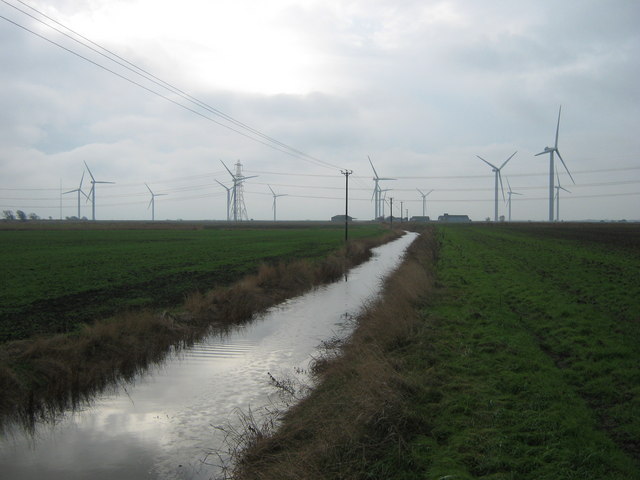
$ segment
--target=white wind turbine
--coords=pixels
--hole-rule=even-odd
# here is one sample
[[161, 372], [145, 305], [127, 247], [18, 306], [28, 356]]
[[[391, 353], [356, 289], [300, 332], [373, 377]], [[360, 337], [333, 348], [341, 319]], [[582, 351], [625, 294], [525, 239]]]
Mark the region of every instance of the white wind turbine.
[[494, 221], [497, 222], [498, 220], [498, 182], [502, 190], [503, 200], [504, 198], [504, 191], [502, 183], [501, 172], [502, 168], [504, 168], [507, 163], [517, 152], [516, 150], [509, 158], [507, 158], [499, 168], [489, 162], [478, 155], [476, 155], [478, 158], [490, 166], [495, 174], [495, 182]]
[[77, 218], [80, 219], [81, 217], [81, 194], [85, 196], [88, 200], [88, 196], [82, 191], [82, 185], [85, 172], [83, 170], [80, 183], [78, 188], [73, 190], [72, 190], [62, 193], [65, 194], [77, 192]]
[[397, 180], [393, 178], [387, 178], [379, 177], [371, 160], [369, 155], [368, 157], [369, 163], [370, 163], [374, 173], [373, 179], [375, 183], [372, 199], [374, 200], [374, 219], [376, 220], [380, 217], [382, 199], [381, 196], [382, 191], [379, 185], [379, 181], [384, 180]]
[[558, 174], [557, 168], [556, 167], [557, 186], [555, 186], [556, 191], [555, 195], [556, 205], [556, 221], [560, 221], [559, 213], [560, 197], [560, 190], [563, 190], [568, 193], [572, 193], [570, 191], [560, 185], [560, 178]]
[[275, 193], [269, 184], [268, 186], [273, 196], [273, 205], [272, 207], [274, 216], [273, 220], [276, 221], [276, 200], [278, 197], [287, 196], [287, 194], [275, 194]]
[[426, 198], [429, 194], [433, 192], [433, 190], [431, 190], [425, 194], [420, 189], [416, 189], [420, 194], [422, 198], [422, 216], [425, 217], [426, 217]]
[[226, 220], [229, 221], [230, 219], [230, 198], [232, 190], [232, 188], [227, 186], [220, 182], [216, 179], [215, 181], [219, 184], [226, 190], [227, 194], [226, 217], [227, 216]]
[[151, 199], [148, 208], [151, 207], [152, 211], [152, 221], [155, 221], [155, 197], [158, 196], [164, 196], [168, 194], [155, 194], [145, 182], [145, 185], [149, 191], [151, 195]]
[[95, 198], [95, 194], [96, 190], [95, 185], [99, 183], [106, 184], [113, 184], [116, 182], [104, 181], [96, 181], [91, 171], [85, 161], [84, 163], [91, 177], [91, 182], [92, 186], [89, 195], [91, 197], [92, 209], [92, 220], [95, 221], [95, 205], [96, 207]]
[[507, 191], [508, 197], [508, 201], [507, 199], [508, 205], [508, 221], [511, 222], [511, 196], [514, 195], [522, 195], [521, 193], [513, 192], [511, 188], [508, 180], [507, 178], [508, 188], [508, 193]]
[[551, 223], [554, 219], [553, 205], [554, 203], [554, 153], [557, 153], [558, 157], [561, 161], [564, 167], [575, 185], [575, 182], [564, 161], [558, 149], [558, 144], [559, 128], [561, 111], [561, 107], [560, 105], [558, 116], [554, 147], [545, 147], [544, 151], [537, 154], [535, 156], [542, 155], [548, 153], [550, 154], [549, 185], [549, 220]]

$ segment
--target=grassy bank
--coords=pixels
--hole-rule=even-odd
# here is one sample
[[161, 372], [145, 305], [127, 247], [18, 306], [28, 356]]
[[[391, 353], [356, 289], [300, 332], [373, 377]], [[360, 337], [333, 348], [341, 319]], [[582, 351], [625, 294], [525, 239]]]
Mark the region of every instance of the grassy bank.
[[273, 479], [277, 478], [502, 479], [640, 479], [640, 364], [640, 284], [636, 276], [640, 268], [640, 249], [629, 237], [639, 234], [638, 228], [611, 226], [605, 230], [589, 225], [555, 227], [474, 225], [439, 228], [433, 240], [417, 244], [409, 262], [391, 279], [385, 297], [367, 312], [350, 342], [340, 347], [342, 355], [319, 364], [317, 390], [285, 416], [283, 427], [269, 438], [255, 437], [239, 463], [235, 478]]
[[219, 286], [203, 292], [193, 292], [183, 304], [163, 313], [146, 309], [128, 312], [82, 326], [69, 333], [5, 342], [0, 348], [0, 420], [19, 417], [27, 427], [40, 418], [49, 418], [57, 412], [77, 405], [116, 380], [132, 378], [153, 363], [159, 361], [172, 348], [192, 341], [214, 328], [224, 329], [250, 319], [253, 314], [319, 284], [337, 279], [349, 268], [369, 258], [371, 248], [398, 235], [395, 231], [386, 234], [353, 241], [320, 259], [315, 258], [263, 263], [256, 272], [231, 285]]

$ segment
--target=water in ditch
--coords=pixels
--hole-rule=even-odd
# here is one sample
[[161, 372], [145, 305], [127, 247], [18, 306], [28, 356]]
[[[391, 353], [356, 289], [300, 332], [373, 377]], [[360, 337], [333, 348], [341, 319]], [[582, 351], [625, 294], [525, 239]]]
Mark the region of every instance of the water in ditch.
[[179, 353], [132, 383], [118, 386], [79, 411], [68, 413], [54, 423], [38, 425], [35, 433], [27, 434], [17, 429], [6, 434], [0, 441], [0, 477], [10, 479], [118, 479], [122, 480], [159, 479], [210, 479], [221, 475], [221, 462], [225, 460], [225, 431], [214, 427], [238, 428], [241, 414], [251, 412], [259, 417], [278, 405], [281, 391], [273, 386], [270, 375], [278, 379], [295, 378], [304, 383], [310, 361], [322, 343], [336, 336], [349, 334], [349, 319], [380, 292], [382, 279], [397, 266], [406, 248], [417, 236], [409, 232], [399, 239], [375, 249], [372, 259], [350, 271], [347, 280], [318, 288], [302, 296], [294, 298], [257, 316], [254, 321], [224, 336], [214, 335]]

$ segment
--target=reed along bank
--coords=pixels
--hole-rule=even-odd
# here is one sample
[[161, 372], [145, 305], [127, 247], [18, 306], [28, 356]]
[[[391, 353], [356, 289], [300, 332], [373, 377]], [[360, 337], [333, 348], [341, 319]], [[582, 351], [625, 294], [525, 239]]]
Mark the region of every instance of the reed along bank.
[[315, 364], [315, 384], [310, 394], [283, 415], [279, 427], [271, 431], [262, 431], [254, 425], [237, 438], [241, 451], [232, 476], [236, 479], [617, 479], [640, 479], [640, 229], [638, 225], [561, 224], [489, 224], [430, 228], [412, 245], [401, 268], [387, 280], [383, 296], [364, 311], [351, 338], [339, 343]]

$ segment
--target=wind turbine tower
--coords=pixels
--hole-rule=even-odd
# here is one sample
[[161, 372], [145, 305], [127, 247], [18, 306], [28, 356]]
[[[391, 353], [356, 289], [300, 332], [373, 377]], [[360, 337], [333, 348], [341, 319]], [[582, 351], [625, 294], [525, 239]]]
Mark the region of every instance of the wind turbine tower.
[[574, 184], [575, 182], [564, 161], [558, 149], [558, 144], [559, 128], [561, 112], [561, 105], [559, 109], [557, 124], [554, 147], [545, 147], [544, 151], [534, 155], [537, 156], [549, 153], [550, 157], [549, 182], [549, 222], [554, 221], [554, 214], [553, 210], [554, 202], [554, 153], [557, 153], [558, 157], [562, 163]]
[[521, 193], [513, 192], [511, 188], [508, 180], [507, 178], [508, 188], [508, 193], [507, 191], [508, 197], [508, 201], [507, 199], [508, 207], [508, 221], [511, 222], [511, 196], [514, 195], [522, 195]]
[[276, 207], [277, 203], [276, 200], [278, 197], [287, 196], [287, 194], [275, 194], [275, 193], [269, 184], [268, 186], [273, 196], [273, 205], [272, 207], [274, 215], [273, 220], [275, 223], [276, 219]]
[[422, 216], [425, 217], [426, 217], [426, 198], [429, 194], [433, 192], [433, 190], [431, 190], [425, 194], [420, 189], [416, 189], [420, 194], [422, 198]]
[[572, 193], [570, 191], [565, 188], [561, 186], [557, 168], [556, 169], [557, 185], [555, 186], [556, 192], [555, 196], [556, 204], [556, 221], [560, 221], [559, 213], [560, 195], [560, 190], [563, 190], [568, 193]]
[[227, 193], [226, 214], [226, 220], [229, 221], [230, 219], [230, 199], [232, 191], [232, 188], [225, 185], [220, 182], [216, 179], [215, 181], [219, 184], [225, 189]]
[[152, 213], [152, 221], [155, 221], [155, 197], [158, 196], [163, 196], [168, 194], [155, 194], [145, 182], [145, 185], [149, 191], [151, 195], [151, 199], [148, 208], [151, 207]]
[[368, 155], [369, 164], [370, 163], [374, 173], [373, 179], [375, 183], [374, 190], [372, 197], [374, 201], [374, 219], [377, 220], [381, 214], [382, 206], [382, 199], [381, 195], [382, 191], [379, 185], [379, 181], [384, 180], [397, 180], [393, 178], [387, 178], [379, 177], [371, 160]]
[[476, 155], [478, 158], [490, 166], [495, 174], [495, 188], [494, 211], [494, 221], [498, 223], [498, 182], [502, 190], [503, 200], [504, 198], [504, 191], [502, 183], [501, 175], [501, 171], [505, 166], [510, 159], [518, 152], [516, 151], [508, 158], [503, 163], [499, 168], [489, 162], [478, 155]]
[[96, 190], [95, 186], [99, 183], [106, 184], [113, 184], [116, 182], [104, 181], [96, 181], [85, 160], [84, 164], [91, 177], [91, 182], [92, 186], [89, 195], [91, 197], [92, 209], [92, 221], [95, 221], [95, 209], [96, 203], [95, 198], [96, 194]]
[[80, 183], [78, 188], [73, 190], [72, 190], [62, 193], [65, 194], [77, 192], [77, 218], [80, 219], [81, 217], [81, 194], [88, 198], [86, 194], [82, 191], [82, 185], [85, 171], [83, 170]]
[[222, 164], [231, 176], [233, 181], [232, 204], [233, 219], [236, 221], [248, 220], [248, 216], [247, 214], [243, 196], [243, 182], [250, 178], [254, 178], [257, 176], [244, 176], [242, 173], [242, 165], [240, 161], [235, 164], [236, 170], [235, 174], [221, 161]]

